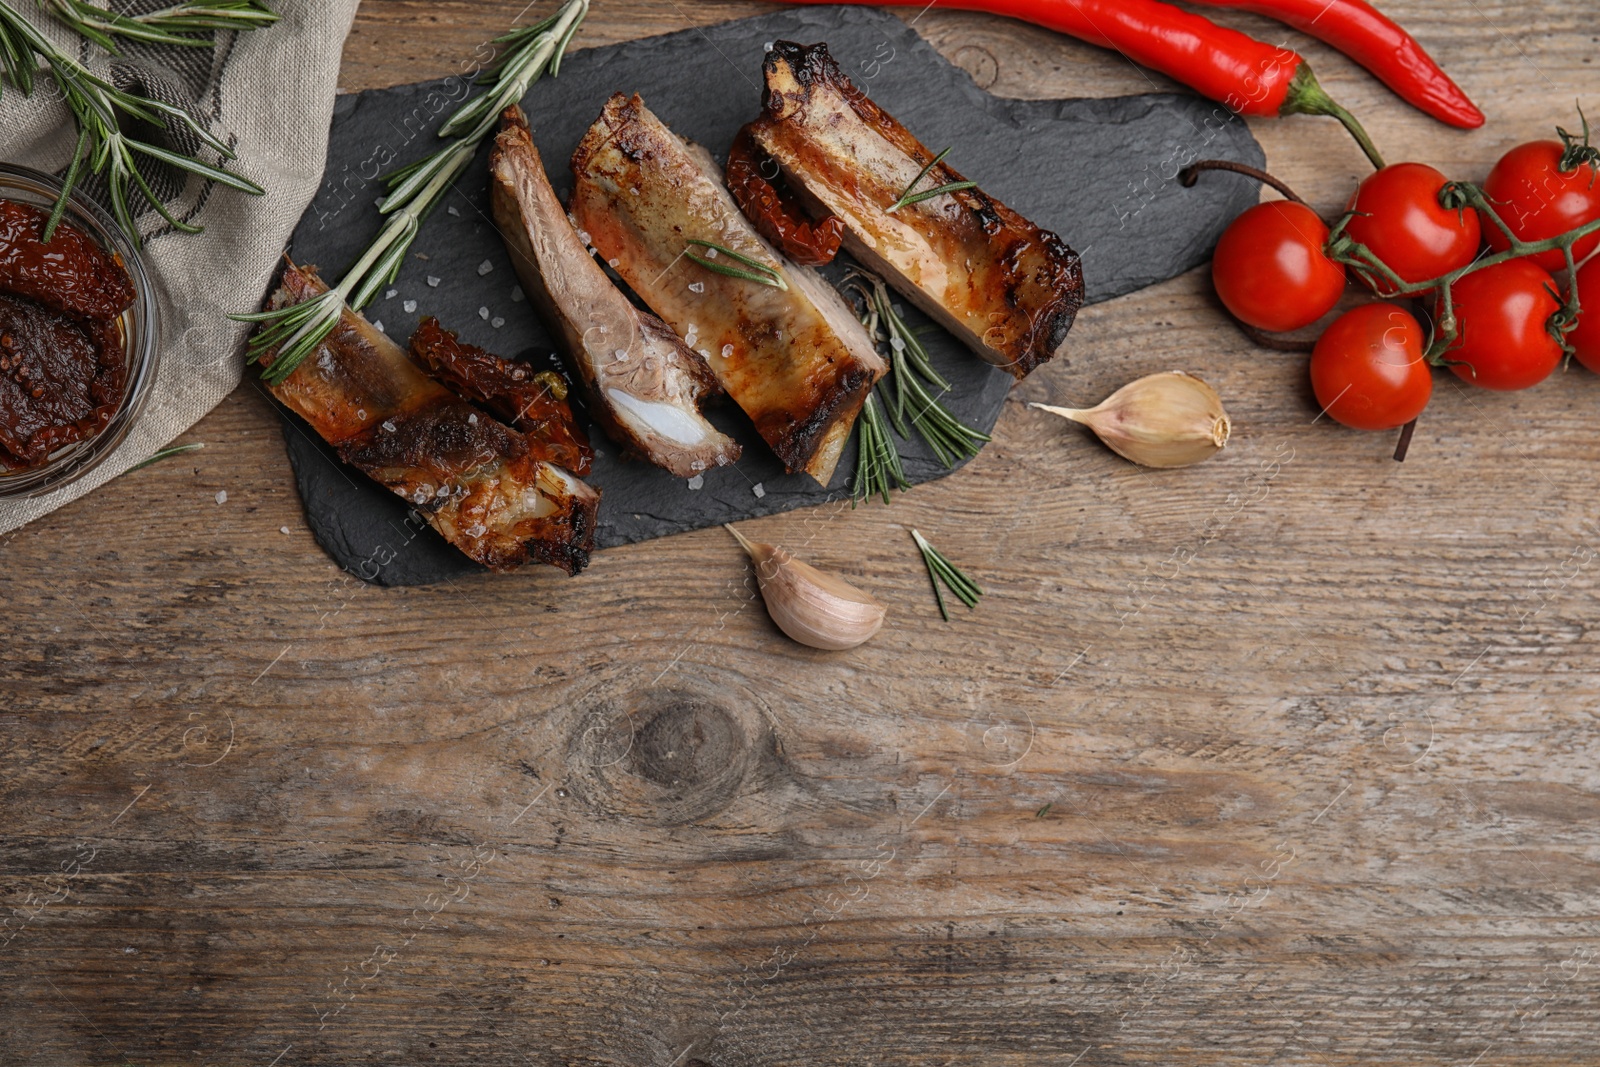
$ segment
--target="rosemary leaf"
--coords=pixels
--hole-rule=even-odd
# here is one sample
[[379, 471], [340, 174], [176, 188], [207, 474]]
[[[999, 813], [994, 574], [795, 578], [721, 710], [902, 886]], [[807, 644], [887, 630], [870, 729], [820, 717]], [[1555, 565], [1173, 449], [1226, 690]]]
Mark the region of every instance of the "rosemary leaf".
[[941, 583], [949, 588], [951, 592], [969, 608], [975, 608], [983, 592], [980, 587], [956, 567], [917, 531], [914, 527], [910, 532], [923, 557], [943, 619], [950, 620], [941, 588]]
[[725, 256], [744, 266], [738, 267], [698, 255], [686, 248], [683, 254], [686, 258], [713, 272], [758, 283], [786, 291], [789, 286], [779, 271], [757, 260], [715, 243], [698, 239], [690, 239], [688, 245], [703, 247], [718, 255]]
[[129, 472], [136, 471], [177, 455], [199, 450], [205, 447], [204, 443], [196, 443], [172, 446], [159, 450], [146, 459], [129, 468]]
[[943, 184], [932, 189], [921, 192], [915, 192], [916, 188], [923, 180], [945, 157], [951, 151], [951, 147], [947, 147], [941, 151], [920, 171], [897, 200], [887, 208], [887, 212], [892, 214], [900, 209], [947, 193], [976, 187], [977, 183], [972, 181], [960, 181]]

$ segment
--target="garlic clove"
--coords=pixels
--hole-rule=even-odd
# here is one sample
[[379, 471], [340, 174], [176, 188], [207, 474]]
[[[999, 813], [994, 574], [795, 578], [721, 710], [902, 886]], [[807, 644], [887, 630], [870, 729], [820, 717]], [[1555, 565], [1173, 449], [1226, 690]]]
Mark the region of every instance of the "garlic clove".
[[1092, 408], [1076, 409], [1037, 404], [1029, 406], [1087, 425], [1108, 447], [1130, 461], [1150, 467], [1175, 468], [1197, 464], [1225, 448], [1231, 433], [1231, 422], [1216, 391], [1199, 378], [1180, 370], [1146, 376], [1126, 385]]
[[806, 646], [826, 650], [842, 650], [857, 647], [873, 637], [881, 628], [887, 613], [883, 604], [837, 576], [829, 574], [799, 560], [780, 547], [748, 540], [731, 525], [725, 527], [734, 535], [755, 565], [759, 587], [772, 619], [787, 636]]

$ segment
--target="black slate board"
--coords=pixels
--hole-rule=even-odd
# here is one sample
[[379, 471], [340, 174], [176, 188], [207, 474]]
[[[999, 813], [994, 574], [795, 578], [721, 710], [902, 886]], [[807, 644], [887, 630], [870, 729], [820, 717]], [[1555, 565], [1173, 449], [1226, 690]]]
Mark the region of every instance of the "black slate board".
[[[573, 183], [565, 161], [612, 91], [637, 92], [672, 129], [723, 156], [737, 129], [759, 112], [762, 56], [772, 40], [825, 41], [848, 75], [930, 147], [952, 146], [951, 165], [1012, 207], [1066, 239], [1083, 257], [1088, 302], [1111, 300], [1204, 263], [1227, 221], [1258, 198], [1256, 182], [1232, 175], [1210, 175], [1194, 189], [1183, 190], [1172, 176], [1196, 158], [1229, 158], [1261, 167], [1264, 155], [1242, 121], [1198, 98], [1170, 94], [1056, 101], [1004, 101], [981, 90], [899, 19], [872, 8], [808, 7], [571, 54], [556, 78], [537, 82], [524, 102], [553, 183], [564, 198]], [[423, 315], [436, 315], [467, 342], [557, 367], [550, 337], [516, 287], [516, 276], [488, 214], [486, 150], [428, 222], [398, 280], [364, 312], [404, 343]], [[603, 490], [597, 548], [629, 543], [833, 500], [845, 495], [855, 459], [852, 444], [826, 490], [805, 475], [787, 475], [741, 413], [729, 405], [707, 414], [746, 447], [738, 465], [707, 472], [698, 488], [648, 465], [621, 462], [605, 436], [593, 431], [598, 453], [591, 482]], [[433, 132], [468, 92], [463, 78], [343, 95], [336, 103], [325, 183], [291, 238], [294, 259], [336, 273], [354, 260], [379, 230], [377, 175], [433, 150]], [[300, 422], [285, 414], [285, 434], [309, 522], [319, 542], [342, 566], [364, 579], [394, 586], [437, 581], [481, 569], [413, 519], [401, 500], [344, 466]], [[981, 362], [941, 329], [922, 333], [935, 365], [955, 386], [946, 403], [964, 422], [986, 431], [994, 425], [1013, 379]], [[917, 439], [902, 448], [908, 480], [922, 482], [948, 474]], [[921, 313], [905, 308], [913, 328], [928, 326]], [[836, 279], [848, 265], [843, 257], [827, 271]]]

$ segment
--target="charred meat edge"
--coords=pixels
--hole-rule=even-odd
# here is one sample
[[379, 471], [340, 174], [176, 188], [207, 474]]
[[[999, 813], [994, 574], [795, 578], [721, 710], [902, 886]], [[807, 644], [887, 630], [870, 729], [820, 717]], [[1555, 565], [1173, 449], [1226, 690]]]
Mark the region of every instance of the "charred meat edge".
[[[861, 406], [886, 366], [845, 301], [813, 271], [790, 264], [762, 238], [740, 212], [709, 153], [677, 136], [646, 108], [638, 96], [613, 95], [571, 159], [576, 182], [571, 206], [576, 221], [638, 294], [681, 333], [694, 326], [707, 340], [711, 368], [791, 473], [804, 470], [822, 484], [828, 484]], [[710, 239], [770, 265], [788, 281], [788, 292], [705, 270], [680, 255], [690, 238]]]
[[[846, 249], [965, 343], [982, 358], [1021, 379], [1038, 366], [1065, 351], [1067, 334], [1084, 299], [1080, 257], [1055, 234], [1040, 228], [978, 188], [953, 191], [888, 213], [887, 209], [935, 155], [845, 77], [823, 44], [805, 46], [777, 41], [764, 62], [763, 115], [745, 129], [778, 165], [791, 185], [820, 212], [832, 212], [844, 220]], [[941, 162], [917, 184], [922, 191], [965, 179]]]
[[741, 447], [710, 424], [700, 412], [700, 401], [721, 391], [706, 362], [659, 319], [636, 308], [595, 263], [555, 195], [520, 108], [505, 111], [491, 159], [491, 196], [493, 212], [521, 282], [545, 323], [556, 334], [584, 391], [590, 410], [607, 434], [628, 452], [684, 478], [736, 461]]
[[[332, 334], [271, 392], [322, 436], [344, 460], [412, 504], [444, 538], [468, 556], [495, 571], [509, 571], [529, 562], [548, 563], [572, 575], [586, 567], [592, 549], [600, 494], [568, 471], [538, 457], [541, 443], [513, 430], [456, 396], [421, 371], [395, 342], [347, 308]], [[301, 302], [327, 290], [315, 271], [289, 264], [269, 306], [276, 308]], [[267, 352], [260, 361], [269, 364], [275, 353]]]

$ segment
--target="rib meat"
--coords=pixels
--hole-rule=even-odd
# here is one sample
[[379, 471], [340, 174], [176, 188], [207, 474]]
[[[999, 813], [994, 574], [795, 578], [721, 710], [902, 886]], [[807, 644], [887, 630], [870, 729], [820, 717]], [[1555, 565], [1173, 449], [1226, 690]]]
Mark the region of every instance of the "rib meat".
[[[573, 575], [587, 565], [592, 547], [599, 493], [547, 457], [544, 440], [512, 429], [463, 400], [423, 373], [397, 344], [347, 308], [333, 332], [285, 381], [270, 388], [276, 397], [313, 427], [346, 461], [411, 503], [446, 539], [471, 558], [496, 571], [508, 571], [530, 561], [551, 564]], [[313, 270], [289, 264], [269, 306], [276, 308], [308, 299], [327, 290]], [[268, 364], [276, 353], [267, 352], [261, 361]]]
[[[811, 270], [791, 265], [766, 243], [740, 213], [709, 154], [672, 133], [639, 99], [615, 94], [575, 151], [572, 164], [576, 181], [571, 206], [575, 221], [639, 296], [702, 354], [722, 385], [791, 472], [805, 470], [826, 486], [863, 402], [886, 367], [843, 298]], [[713, 251], [690, 241], [707, 241], [762, 263], [785, 280], [788, 290], [718, 273], [689, 259], [686, 251], [709, 258]]]
[[721, 391], [706, 362], [656, 317], [637, 309], [595, 263], [553, 191], [519, 107], [506, 110], [491, 158], [491, 196], [494, 214], [523, 285], [549, 328], [557, 335], [588, 400], [590, 410], [607, 434], [627, 451], [687, 479], [707, 469], [736, 461], [741, 447], [710, 424], [699, 411], [702, 399]]
[[[846, 78], [823, 44], [808, 46], [778, 41], [766, 55], [763, 114], [744, 129], [815, 208], [844, 220], [846, 250], [960, 338], [982, 358], [1020, 378], [1065, 350], [1065, 338], [1084, 299], [1080, 257], [1055, 234], [1040, 228], [977, 188], [954, 191], [889, 211], [936, 156]], [[920, 192], [965, 179], [940, 162], [916, 184]]]

